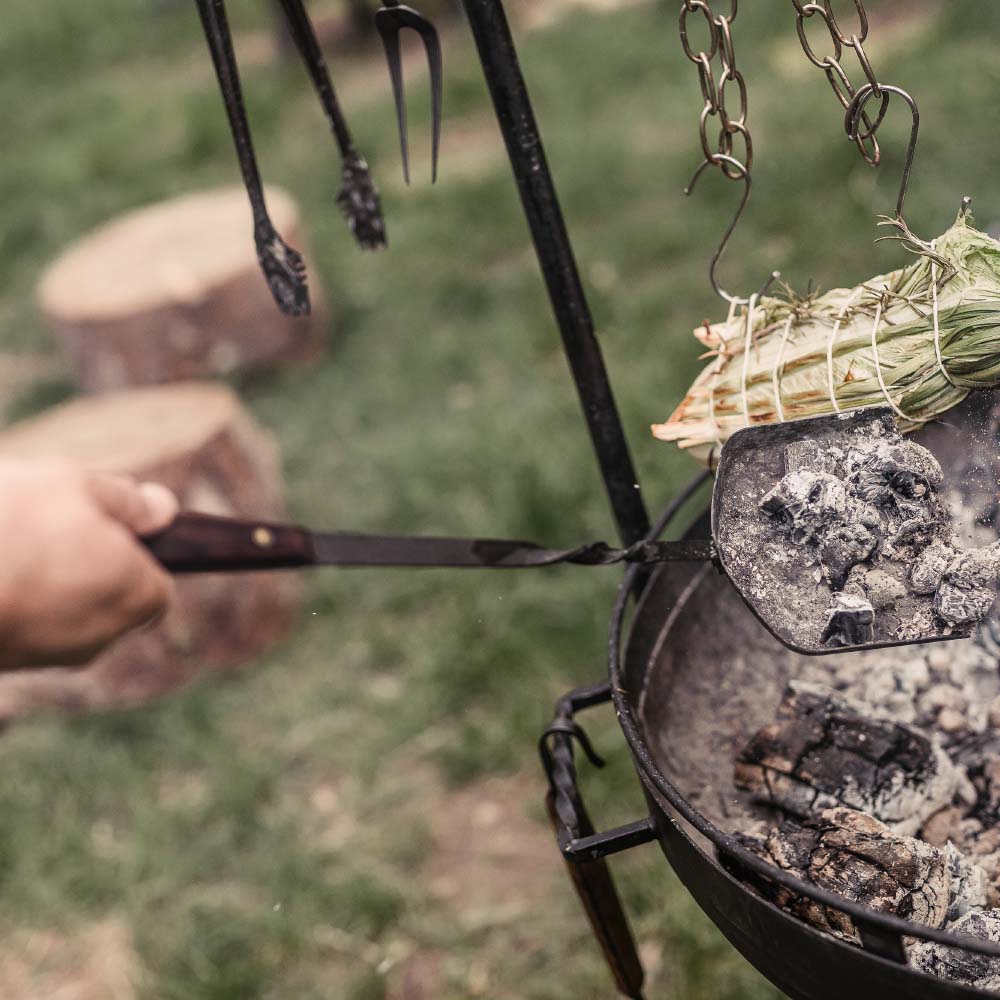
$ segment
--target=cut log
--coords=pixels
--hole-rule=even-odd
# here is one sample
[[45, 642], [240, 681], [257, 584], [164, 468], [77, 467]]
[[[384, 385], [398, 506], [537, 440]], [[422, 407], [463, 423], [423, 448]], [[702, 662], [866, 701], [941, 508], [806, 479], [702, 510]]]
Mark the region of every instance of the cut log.
[[899, 834], [914, 835], [931, 815], [950, 804], [964, 777], [935, 740], [911, 727], [866, 713], [864, 705], [851, 703], [831, 689], [794, 681], [788, 686], [773, 723], [754, 735], [736, 760], [735, 777], [737, 786], [750, 792], [758, 802], [775, 806], [804, 820], [829, 807], [844, 806], [870, 814]]
[[[38, 287], [39, 306], [65, 350], [78, 383], [85, 392], [99, 392], [128, 386], [270, 370], [284, 363], [314, 358], [320, 349], [327, 316], [314, 271], [309, 271], [313, 315], [298, 318], [281, 315], [258, 268], [245, 192], [239, 187], [187, 195], [140, 209], [96, 229], [68, 248], [48, 269]], [[302, 250], [297, 211], [292, 199], [278, 188], [267, 190], [268, 208], [278, 231], [294, 248]]]
[[[209, 513], [279, 519], [284, 515], [278, 458], [272, 439], [258, 426], [229, 388], [212, 383], [180, 383], [79, 398], [0, 433], [0, 458], [69, 459], [95, 469], [124, 473], [163, 483], [178, 495], [182, 508]], [[284, 635], [294, 619], [301, 586], [297, 576], [287, 573], [246, 573], [235, 586], [230, 575], [178, 577], [175, 601], [158, 625], [125, 637], [83, 670], [53, 668], [0, 675], [0, 719], [14, 718], [42, 708], [83, 709], [140, 704], [205, 671], [234, 669]]]

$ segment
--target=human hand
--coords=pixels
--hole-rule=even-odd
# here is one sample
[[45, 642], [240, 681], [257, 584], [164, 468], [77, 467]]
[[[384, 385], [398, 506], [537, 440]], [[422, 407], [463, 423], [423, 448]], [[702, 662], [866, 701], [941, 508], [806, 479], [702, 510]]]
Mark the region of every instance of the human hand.
[[177, 499], [164, 487], [150, 483], [138, 484], [124, 476], [88, 471], [67, 463], [0, 460], [0, 669], [85, 663], [120, 635], [160, 615], [172, 592], [171, 578], [139, 542], [141, 536], [163, 530], [177, 514]]

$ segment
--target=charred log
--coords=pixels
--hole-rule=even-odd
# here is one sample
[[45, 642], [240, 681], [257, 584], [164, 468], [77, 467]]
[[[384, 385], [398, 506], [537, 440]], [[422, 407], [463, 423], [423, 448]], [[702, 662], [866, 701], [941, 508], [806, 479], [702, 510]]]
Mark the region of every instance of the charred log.
[[[740, 844], [766, 861], [806, 881], [882, 912], [937, 928], [973, 907], [984, 907], [986, 900], [986, 875], [952, 848], [943, 851], [915, 838], [897, 835], [872, 817], [843, 807], [826, 810], [805, 823], [785, 822], [763, 836], [739, 835]], [[794, 893], [746, 869], [732, 859], [722, 858], [728, 869], [768, 899], [813, 926], [846, 939], [860, 940], [849, 916]]]
[[763, 728], [749, 741], [737, 759], [735, 774], [737, 786], [747, 791], [760, 803], [771, 805], [801, 819], [808, 819], [824, 809], [843, 806], [869, 814], [898, 834], [909, 836], [916, 834], [926, 819], [951, 803], [963, 774], [953, 765], [937, 741], [904, 724], [866, 714], [861, 705], [854, 704], [827, 687], [794, 682], [787, 688], [773, 724]]

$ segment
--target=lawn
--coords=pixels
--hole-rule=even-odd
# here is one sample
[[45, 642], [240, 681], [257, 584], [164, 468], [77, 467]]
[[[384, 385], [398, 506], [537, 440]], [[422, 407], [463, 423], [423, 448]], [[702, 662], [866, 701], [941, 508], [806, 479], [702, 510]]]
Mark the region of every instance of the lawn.
[[[610, 996], [610, 983], [543, 822], [535, 742], [559, 693], [600, 678], [616, 570], [564, 569], [528, 574], [326, 572], [310, 577], [307, 603], [295, 634], [235, 680], [209, 680], [142, 711], [22, 723], [4, 732], [0, 808], [0, 995], [41, 999], [73, 979], [121, 983], [117, 996], [159, 1000], [506, 998], [520, 1000], [580, 1000]], [[382, 531], [513, 535], [565, 546], [614, 532], [471, 43], [461, 22], [446, 29], [445, 129], [440, 183], [428, 184], [428, 100], [422, 74], [410, 74], [414, 185], [402, 185], [387, 76], [373, 51], [330, 60], [347, 114], [382, 187], [391, 249], [374, 257], [356, 252], [333, 201], [339, 174], [333, 144], [301, 68], [260, 57], [268, 19], [263, 4], [230, 4], [252, 124], [265, 179], [288, 187], [306, 209], [313, 279], [325, 288], [336, 316], [330, 351], [322, 363], [240, 387], [249, 406], [281, 443], [291, 514], [312, 525]], [[700, 366], [691, 328], [724, 313], [707, 283], [707, 261], [736, 204], [738, 187], [708, 176], [689, 201], [681, 191], [698, 161], [696, 70], [680, 56], [674, 7], [642, 2], [611, 11], [551, 3], [516, 7], [515, 34], [648, 504], [658, 510], [695, 467], [648, 435], [648, 424], [667, 415]], [[0, 164], [0, 350], [52, 353], [31, 297], [40, 268], [71, 238], [120, 211], [164, 196], [238, 180], [229, 136], [192, 4], [127, 0], [7, 0], [0, 37], [5, 152]], [[790, 3], [742, 5], [735, 32], [756, 152], [754, 201], [721, 269], [728, 286], [751, 291], [774, 266], [796, 287], [851, 285], [902, 260], [895, 244], [873, 244], [875, 216], [893, 208], [909, 118], [897, 105], [881, 133], [886, 163], [876, 173], [842, 136], [842, 114], [823, 76], [800, 52]], [[997, 152], [1000, 6], [882, 2], [866, 47], [881, 79], [910, 89], [920, 101], [924, 128], [907, 207], [910, 227], [929, 239], [951, 223], [963, 194], [973, 194], [981, 225], [1000, 219], [992, 153]], [[672, 877], [657, 850], [647, 846], [614, 862], [650, 975], [650, 996], [698, 1000], [765, 1000], [779, 995], [730, 949]], [[640, 815], [636, 784], [610, 713], [596, 713], [589, 729], [611, 767], [584, 779], [600, 823], [622, 823]], [[71, 392], [57, 376], [24, 388], [7, 409], [10, 420]]]

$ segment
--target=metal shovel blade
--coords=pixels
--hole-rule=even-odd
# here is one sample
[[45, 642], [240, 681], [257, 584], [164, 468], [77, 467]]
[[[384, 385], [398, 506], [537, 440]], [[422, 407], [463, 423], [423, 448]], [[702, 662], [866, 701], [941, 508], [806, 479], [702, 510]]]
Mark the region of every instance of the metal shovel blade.
[[[934, 593], [915, 593], [910, 576], [916, 557], [907, 560], [904, 553], [918, 550], [893, 544], [911, 522], [919, 527], [921, 502], [942, 510], [935, 491], [907, 479], [909, 495], [898, 500], [892, 495], [894, 463], [885, 461], [886, 487], [881, 486], [879, 465], [847, 479], [848, 492], [859, 491], [890, 505], [882, 508], [852, 498], [846, 515], [833, 513], [834, 501], [826, 505], [841, 534], [850, 535], [852, 514], [861, 511], [879, 541], [871, 556], [839, 577], [819, 555], [821, 545], [834, 544], [809, 533], [815, 524], [792, 522], [786, 510], [762, 511], [762, 501], [788, 475], [804, 468], [830, 478], [818, 480], [823, 489], [842, 490], [831, 474], [843, 471], [843, 457], [876, 447], [895, 456], [915, 447], [901, 438], [891, 409], [884, 407], [744, 429], [731, 436], [722, 450], [712, 500], [712, 529], [718, 562], [746, 604], [772, 634], [790, 649], [809, 655], [970, 637], [974, 624], [948, 624], [937, 612]], [[870, 592], [858, 582], [873, 581]], [[791, 503], [793, 517], [800, 509]]]

